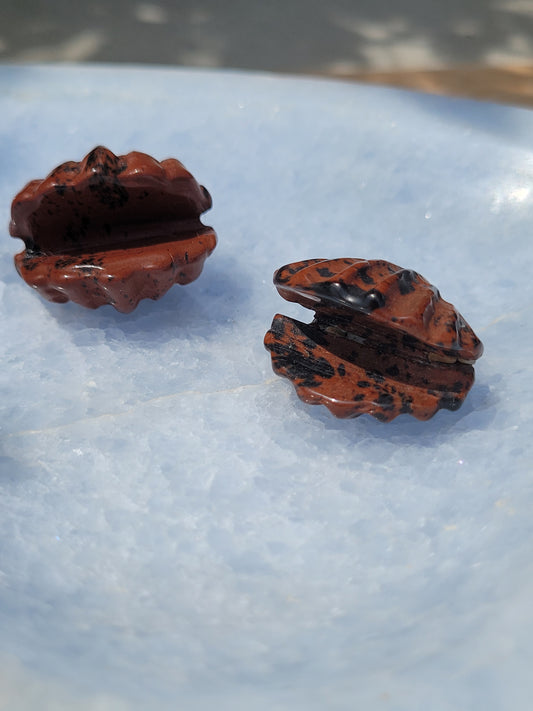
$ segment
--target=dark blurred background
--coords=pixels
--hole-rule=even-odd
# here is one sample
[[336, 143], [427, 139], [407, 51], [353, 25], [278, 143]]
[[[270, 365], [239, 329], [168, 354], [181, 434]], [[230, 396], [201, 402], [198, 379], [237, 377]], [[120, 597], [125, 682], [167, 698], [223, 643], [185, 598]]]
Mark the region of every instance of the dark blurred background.
[[533, 0], [388, 0], [266, 0], [259, 2], [240, 0], [92, 0], [84, 3], [73, 0], [0, 0], [0, 62], [122, 62], [204, 67], [220, 67], [292, 73], [315, 74], [388, 83], [438, 91], [451, 92], [504, 100], [526, 103], [533, 99]]

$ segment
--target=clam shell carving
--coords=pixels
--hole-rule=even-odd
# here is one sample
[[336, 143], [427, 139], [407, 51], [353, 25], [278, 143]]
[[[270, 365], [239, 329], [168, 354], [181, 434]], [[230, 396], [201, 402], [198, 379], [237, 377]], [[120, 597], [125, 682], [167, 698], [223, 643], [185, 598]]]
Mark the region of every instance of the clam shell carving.
[[277, 314], [265, 338], [265, 346], [271, 353], [274, 372], [292, 381], [300, 398], [307, 403], [325, 405], [335, 416], [345, 418], [369, 414], [382, 421], [390, 421], [402, 412], [426, 421], [441, 408], [455, 410], [460, 407], [474, 381], [473, 363], [483, 353], [483, 346], [471, 328], [451, 304], [442, 299], [438, 290], [415, 271], [402, 268], [387, 261], [343, 258], [334, 260], [314, 259], [286, 265], [275, 273], [274, 282], [281, 296], [315, 311], [315, 319], [308, 324]]
[[119, 157], [100, 145], [79, 162], [68, 162], [59, 166], [44, 179], [30, 181], [13, 199], [10, 234], [24, 240], [25, 250], [15, 256], [15, 265], [23, 279], [51, 302], [74, 301], [91, 309], [110, 303], [120, 312], [131, 312], [142, 298], [158, 299], [175, 283], [186, 284], [199, 277], [205, 260], [217, 245], [215, 231], [201, 223], [200, 214], [212, 207], [211, 197], [178, 160], [172, 158], [159, 162], [147, 154], [134, 152]]

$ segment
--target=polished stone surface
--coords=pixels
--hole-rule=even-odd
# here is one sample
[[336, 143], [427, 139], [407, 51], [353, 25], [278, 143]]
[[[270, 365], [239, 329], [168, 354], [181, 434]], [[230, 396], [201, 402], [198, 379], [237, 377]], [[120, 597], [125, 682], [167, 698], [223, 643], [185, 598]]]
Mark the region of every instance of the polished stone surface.
[[[0, 222], [5, 226], [0, 255], [2, 389], [0, 500], [0, 685], [9, 708], [32, 709], [45, 697], [53, 709], [237, 709], [292, 711], [372, 709], [527, 709], [530, 703], [532, 562], [532, 332], [533, 116], [526, 111], [344, 84], [249, 74], [163, 70], [24, 68], [0, 69]], [[476, 366], [476, 382], [460, 412], [441, 411], [427, 423], [403, 415], [387, 425], [368, 417], [338, 422], [323, 408], [303, 405], [288, 382], [274, 376], [262, 340], [277, 310], [302, 319], [304, 309], [281, 301], [272, 283], [272, 272], [282, 264], [317, 256], [383, 258], [423, 273], [458, 308], [485, 344], [485, 354]], [[7, 235], [11, 199], [26, 181], [100, 143], [119, 153], [140, 149], [160, 159], [176, 155], [214, 197], [208, 223], [215, 225], [220, 242], [200, 279], [124, 316], [107, 306], [94, 311], [42, 301], [16, 274], [12, 257], [23, 245]]]
[[211, 207], [212, 201], [206, 188], [199, 185], [179, 160], [170, 157], [161, 163], [145, 153], [135, 151], [118, 157], [103, 146], [97, 146], [81, 161], [67, 161], [54, 168], [47, 177], [30, 181], [13, 199], [9, 234], [24, 241], [25, 249], [14, 257], [16, 269], [26, 283], [52, 303], [65, 303], [69, 300], [91, 309], [110, 304], [122, 313], [131, 313], [143, 298], [158, 299], [176, 283], [185, 285], [199, 277], [205, 260], [216, 247], [216, 235], [213, 229], [200, 222], [200, 215]]
[[277, 314], [265, 338], [265, 348], [271, 352], [273, 371], [293, 382], [297, 394], [305, 403], [325, 405], [336, 417], [351, 418], [369, 414], [386, 423], [403, 414], [409, 414], [421, 420], [430, 419], [440, 409], [459, 410], [474, 381], [473, 364], [483, 353], [482, 343], [456, 309], [442, 298], [438, 289], [413, 270], [402, 268], [387, 261], [338, 258], [333, 260], [311, 259], [283, 266], [274, 274], [274, 283], [280, 295], [290, 302], [295, 302], [315, 312], [313, 320], [305, 323]]

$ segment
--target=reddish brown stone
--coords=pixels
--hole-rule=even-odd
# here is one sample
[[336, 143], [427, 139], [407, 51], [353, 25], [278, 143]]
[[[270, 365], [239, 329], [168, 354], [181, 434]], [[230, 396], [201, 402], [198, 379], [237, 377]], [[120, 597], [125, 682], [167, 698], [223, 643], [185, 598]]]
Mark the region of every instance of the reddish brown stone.
[[59, 302], [73, 301], [92, 309], [108, 303], [123, 313], [131, 312], [142, 298], [158, 299], [175, 283], [186, 284], [199, 277], [205, 260], [216, 247], [216, 232], [200, 223], [200, 215], [212, 206], [211, 196], [175, 158], [159, 162], [144, 153], [132, 152], [124, 156], [116, 156], [104, 147], [97, 147], [80, 162], [68, 162], [58, 166], [46, 179], [30, 181], [16, 196], [12, 204], [11, 235], [23, 239], [27, 249], [15, 256], [16, 268], [25, 281], [50, 301]]
[[482, 355], [483, 346], [470, 327], [452, 305], [442, 299], [437, 289], [418, 274], [382, 260], [341, 259], [331, 260], [313, 259], [287, 265], [275, 272], [274, 282], [279, 292], [285, 299], [299, 303], [315, 311], [315, 318], [310, 325], [277, 314], [265, 338], [265, 346], [271, 353], [274, 372], [292, 380], [299, 398], [308, 403], [325, 405], [337, 417], [355, 417], [367, 413], [383, 421], [390, 421], [399, 414], [408, 413], [421, 420], [430, 419], [440, 407], [455, 410], [460, 407], [474, 381], [473, 362]]

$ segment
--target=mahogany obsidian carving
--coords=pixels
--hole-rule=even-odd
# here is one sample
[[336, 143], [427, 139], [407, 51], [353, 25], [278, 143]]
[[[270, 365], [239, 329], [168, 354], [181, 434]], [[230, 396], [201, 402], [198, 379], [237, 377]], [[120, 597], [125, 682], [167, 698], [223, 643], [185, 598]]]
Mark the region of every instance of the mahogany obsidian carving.
[[367, 413], [382, 421], [389, 421], [404, 412], [422, 420], [430, 419], [440, 407], [455, 410], [460, 407], [474, 381], [473, 363], [483, 353], [483, 346], [470, 327], [452, 305], [442, 299], [438, 290], [417, 273], [382, 260], [342, 259], [329, 260], [313, 259], [285, 265], [274, 274], [274, 282], [281, 296], [316, 311], [312, 323], [306, 324], [278, 314], [265, 337], [265, 346], [271, 353], [274, 372], [292, 380], [299, 398], [308, 403], [325, 405], [337, 417], [348, 418]]
[[213, 229], [202, 224], [198, 216], [212, 206], [211, 197], [177, 159], [169, 159], [159, 162], [145, 153], [133, 152], [119, 157], [100, 145], [79, 162], [68, 162], [58, 166], [46, 179], [30, 181], [13, 200], [10, 235], [23, 239], [27, 249], [15, 256], [15, 265], [22, 278], [50, 301], [59, 302], [74, 301], [91, 309], [109, 303], [121, 312], [130, 313], [142, 298], [158, 299], [175, 283], [186, 284], [199, 277], [205, 260], [216, 247], [216, 235]]

